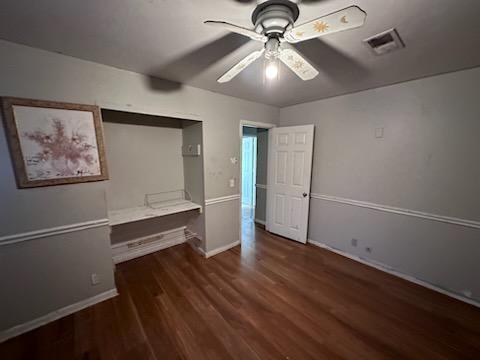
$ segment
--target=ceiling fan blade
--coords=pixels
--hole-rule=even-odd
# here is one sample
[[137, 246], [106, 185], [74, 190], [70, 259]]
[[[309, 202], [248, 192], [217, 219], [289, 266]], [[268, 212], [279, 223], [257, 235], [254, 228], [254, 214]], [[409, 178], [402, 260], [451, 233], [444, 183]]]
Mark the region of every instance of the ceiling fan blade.
[[319, 18], [293, 28], [284, 33], [284, 39], [291, 43], [295, 43], [311, 39], [333, 33], [360, 27], [365, 23], [366, 13], [357, 6], [351, 6], [346, 8], [325, 16]]
[[305, 81], [310, 80], [316, 77], [319, 73], [305, 58], [296, 51], [292, 49], [288, 48], [281, 51], [279, 57], [280, 60], [298, 76]]
[[204, 24], [221, 28], [241, 35], [246, 36], [253, 40], [264, 42], [265, 42], [269, 39], [267, 37], [252, 30], [222, 21], [213, 21], [209, 20], [204, 22]]
[[223, 83], [228, 82], [231, 80], [247, 67], [260, 57], [261, 57], [265, 50], [263, 48], [262, 50], [256, 51], [250, 54], [234, 66], [223, 75], [217, 80], [219, 83]]

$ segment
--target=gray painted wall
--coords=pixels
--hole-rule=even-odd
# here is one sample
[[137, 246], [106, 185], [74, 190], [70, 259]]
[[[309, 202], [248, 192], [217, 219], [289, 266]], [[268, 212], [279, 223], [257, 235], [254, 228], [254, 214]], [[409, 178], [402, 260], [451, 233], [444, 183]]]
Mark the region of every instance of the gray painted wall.
[[182, 140], [181, 120], [177, 120], [177, 128], [156, 125], [154, 118], [151, 123], [142, 122], [143, 115], [130, 113], [110, 111], [104, 111], [102, 114], [104, 126], [105, 143], [110, 179], [107, 188], [107, 204], [108, 210], [114, 210], [135, 207], [144, 205], [144, 196], [147, 194], [184, 189], [184, 174], [183, 159], [181, 150]]
[[[201, 144], [201, 156], [187, 156], [183, 157], [184, 175], [184, 187], [189, 193], [192, 198], [192, 201], [205, 207], [205, 194], [204, 171], [203, 136], [202, 123], [191, 123], [185, 125], [182, 131], [183, 135], [182, 140], [184, 145], [192, 145]], [[201, 246], [204, 251], [205, 249], [205, 213], [199, 214], [197, 210], [192, 213], [194, 214], [190, 214], [188, 220], [188, 229], [198, 234], [202, 241]]]
[[[103, 227], [37, 239], [14, 245], [0, 246], [0, 283], [2, 290], [0, 301], [1, 312], [0, 317], [0, 332], [13, 326], [27, 322], [66, 306], [73, 304], [110, 290], [114, 288], [113, 269], [109, 237], [109, 227]], [[55, 197], [52, 197], [48, 206], [41, 207], [34, 204], [38, 211], [47, 211], [58, 206], [55, 202]], [[96, 273], [101, 281], [99, 285], [91, 286], [90, 281], [91, 273]], [[65, 214], [70, 214], [76, 210], [66, 211], [69, 207], [62, 207]]]
[[[212, 205], [207, 205], [205, 210], [207, 235], [206, 251], [210, 252], [223, 246], [239, 241], [240, 231], [240, 198], [233, 201], [222, 202]], [[232, 233], [232, 229], [234, 229], [236, 233]]]
[[[238, 186], [230, 189], [228, 179], [239, 177], [239, 165], [230, 163], [231, 156], [239, 157], [240, 146], [238, 132], [240, 120], [276, 123], [279, 109], [250, 102], [101, 65], [0, 40], [0, 95], [91, 104], [96, 104], [106, 109], [183, 117], [201, 117], [204, 121], [205, 185], [207, 198], [238, 194]], [[46, 238], [0, 247], [0, 283], [3, 289], [9, 289], [0, 296], [0, 307], [4, 315], [0, 319], [0, 331], [36, 318], [54, 310], [114, 288], [110, 243], [108, 227], [56, 237]], [[107, 217], [106, 182], [21, 190], [16, 188], [3, 130], [0, 133], [0, 169], [1, 173], [0, 192], [0, 236]], [[238, 202], [237, 206], [220, 210], [214, 219], [206, 223], [206, 241], [219, 246], [239, 240]], [[90, 283], [90, 274], [94, 272], [98, 273], [103, 283], [93, 287]], [[46, 300], [33, 305], [31, 299], [43, 296]], [[235, 217], [238, 222], [229, 228], [224, 225]], [[216, 207], [223, 204], [210, 204], [213, 214]]]
[[[268, 129], [258, 129], [257, 134], [257, 178], [256, 183], [262, 185], [267, 185], [267, 176], [268, 154]], [[266, 218], [267, 190], [259, 187], [257, 187], [256, 200], [255, 219], [265, 222]]]
[[[480, 68], [448, 74], [281, 109], [280, 126], [307, 124], [316, 124], [312, 192], [465, 219], [480, 221], [479, 191], [480, 169], [478, 165], [480, 124], [479, 117]], [[477, 275], [480, 271], [480, 230], [395, 214], [389, 214], [345, 204], [340, 204], [312, 198], [309, 237], [343, 251], [385, 264], [401, 272], [461, 294], [470, 294], [474, 299], [480, 300], [480, 283]], [[375, 138], [376, 128], [384, 128], [384, 138]], [[359, 247], [351, 247], [351, 238], [359, 239]], [[365, 251], [366, 245], [373, 248], [372, 254]]]
[[256, 137], [257, 133], [257, 128], [245, 126], [243, 126], [243, 131], [242, 131], [244, 136], [252, 136]]

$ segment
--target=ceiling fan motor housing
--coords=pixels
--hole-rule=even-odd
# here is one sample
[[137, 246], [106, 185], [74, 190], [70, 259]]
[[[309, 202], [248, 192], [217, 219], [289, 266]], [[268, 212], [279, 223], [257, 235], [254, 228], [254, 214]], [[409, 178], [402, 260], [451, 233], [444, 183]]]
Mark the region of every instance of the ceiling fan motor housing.
[[255, 32], [264, 34], [269, 37], [281, 38], [284, 32], [293, 26], [299, 15], [299, 9], [296, 3], [286, 0], [269, 0], [257, 6], [252, 15], [252, 21], [255, 27]]

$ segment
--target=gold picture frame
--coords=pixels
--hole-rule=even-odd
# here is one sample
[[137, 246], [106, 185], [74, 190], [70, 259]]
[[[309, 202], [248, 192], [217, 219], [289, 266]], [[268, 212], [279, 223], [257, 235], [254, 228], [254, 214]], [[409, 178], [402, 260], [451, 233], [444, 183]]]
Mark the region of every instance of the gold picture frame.
[[108, 175], [105, 152], [101, 114], [98, 106], [7, 97], [1, 97], [5, 132], [15, 173], [18, 188], [28, 188], [108, 180]]

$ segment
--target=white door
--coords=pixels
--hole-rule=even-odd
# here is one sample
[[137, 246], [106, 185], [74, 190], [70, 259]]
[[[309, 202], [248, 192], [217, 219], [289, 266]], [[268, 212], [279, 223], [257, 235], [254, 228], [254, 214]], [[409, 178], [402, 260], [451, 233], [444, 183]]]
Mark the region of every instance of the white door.
[[303, 243], [307, 242], [307, 236], [310, 194], [313, 144], [314, 138], [314, 125], [304, 125], [306, 126], [283, 127], [269, 129], [268, 177], [267, 192], [267, 216], [266, 229], [271, 232]]

